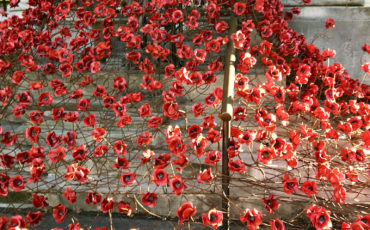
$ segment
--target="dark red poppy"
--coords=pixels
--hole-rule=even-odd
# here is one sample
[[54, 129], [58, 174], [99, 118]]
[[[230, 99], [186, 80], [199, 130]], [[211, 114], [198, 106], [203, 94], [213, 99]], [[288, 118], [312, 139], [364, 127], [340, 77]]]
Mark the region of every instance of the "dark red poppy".
[[163, 107], [163, 114], [171, 119], [176, 121], [181, 115], [178, 108], [178, 104], [176, 103], [166, 102], [165, 104], [164, 102], [162, 109]]
[[12, 187], [12, 190], [16, 192], [24, 189], [25, 187], [25, 183], [22, 176], [18, 175], [14, 177], [9, 180], [9, 185], [11, 189]]
[[64, 147], [60, 146], [59, 147], [55, 149], [51, 149], [48, 154], [49, 158], [51, 162], [56, 163], [62, 160], [66, 157], [66, 149]]
[[102, 198], [103, 197], [99, 194], [91, 193], [92, 192], [88, 193], [86, 197], [85, 198], [85, 202], [86, 204], [90, 204], [93, 203], [91, 204], [96, 205], [100, 203]]
[[122, 169], [128, 169], [129, 165], [129, 160], [128, 162], [127, 158], [122, 157], [121, 159], [121, 157], [117, 157], [115, 161], [115, 164], [113, 164], [113, 168]]
[[258, 161], [263, 162], [261, 163], [267, 164], [273, 160], [276, 155], [276, 154], [273, 148], [268, 147], [264, 147], [259, 149], [258, 149], [257, 153], [258, 151], [257, 157]]
[[135, 181], [136, 174], [134, 173], [128, 172], [130, 173], [123, 173], [120, 178], [120, 181], [122, 185], [127, 186], [128, 186], [134, 183]]
[[40, 134], [41, 130], [42, 129], [37, 126], [32, 126], [29, 128], [25, 128], [25, 138], [29, 139], [31, 143], [37, 143], [39, 141], [39, 137], [38, 135]]
[[285, 230], [285, 226], [283, 222], [281, 220], [277, 219], [270, 219], [269, 223], [271, 227], [271, 230]]
[[15, 157], [12, 156], [8, 154], [1, 154], [0, 157], [1, 162], [0, 163], [1, 167], [8, 168], [8, 169], [12, 168], [15, 160]]
[[97, 127], [91, 132], [91, 135], [93, 139], [94, 140], [98, 143], [100, 143], [102, 141], [103, 137], [106, 133], [106, 132], [105, 128]]
[[143, 144], [148, 145], [150, 142], [152, 137], [148, 131], [145, 131], [145, 132], [139, 135], [138, 136], [136, 140], [137, 144], [140, 146], [145, 145]]
[[267, 211], [267, 213], [272, 214], [277, 210], [280, 205], [277, 200], [275, 196], [272, 194], [267, 198], [261, 198], [262, 201]]
[[148, 192], [142, 195], [142, 199], [141, 200], [143, 204], [151, 208], [154, 208], [156, 205], [157, 196], [156, 193], [152, 193]]
[[29, 114], [29, 118], [32, 123], [37, 124], [41, 124], [43, 121], [43, 112], [35, 111], [31, 111]]
[[222, 155], [220, 151], [209, 151], [206, 153], [205, 164], [213, 165], [217, 165], [215, 164], [220, 161], [222, 157]]
[[290, 178], [289, 174], [285, 173], [282, 182], [283, 184], [284, 192], [288, 194], [296, 193], [297, 192], [299, 188], [298, 186], [298, 182], [296, 178]]
[[195, 216], [195, 215], [197, 211], [196, 209], [191, 202], [188, 201], [182, 204], [182, 205], [178, 207], [176, 212], [179, 219], [179, 225], [182, 225], [184, 221], [186, 221], [190, 219], [188, 218]]
[[330, 229], [332, 225], [330, 218], [330, 211], [327, 211], [322, 207], [314, 205], [313, 205], [306, 209], [306, 213], [307, 217], [311, 220], [311, 222], [316, 229]]
[[169, 185], [173, 193], [179, 196], [179, 195], [183, 194], [182, 193], [187, 187], [180, 176], [178, 175], [176, 175], [172, 177], [169, 182]]
[[122, 213], [128, 216], [131, 216], [132, 210], [133, 210], [131, 206], [127, 203], [123, 202], [125, 201], [120, 201], [117, 206], [117, 208], [118, 212]]
[[17, 153], [16, 158], [17, 161], [22, 164], [29, 163], [32, 161], [31, 152], [29, 151], [25, 151]]
[[100, 209], [103, 213], [107, 213], [113, 210], [115, 204], [113, 200], [113, 198], [104, 198], [101, 203]]
[[209, 225], [215, 230], [220, 226], [222, 226], [223, 216], [222, 212], [217, 210], [214, 208], [210, 210], [209, 209], [208, 213], [203, 213], [202, 215], [202, 219], [203, 225], [207, 226]]
[[216, 176], [212, 174], [211, 169], [212, 168], [207, 168], [209, 169], [205, 169], [199, 173], [198, 172], [197, 178], [197, 182], [201, 184], [205, 184], [203, 183], [208, 182], [212, 181], [212, 179]]
[[168, 176], [167, 172], [163, 169], [159, 168], [155, 168], [152, 175], [152, 181], [158, 186], [162, 186], [166, 184], [167, 184], [168, 180]]
[[87, 155], [89, 151], [84, 148], [86, 148], [85, 145], [81, 145], [73, 149], [72, 153], [72, 157], [73, 157], [75, 161], [80, 161], [86, 159], [86, 153]]
[[230, 173], [231, 172], [244, 173], [246, 170], [245, 163], [243, 161], [239, 160], [230, 160], [228, 165]]
[[72, 203], [76, 202], [77, 196], [76, 198], [76, 193], [69, 187], [68, 186], [64, 193], [64, 197], [69, 203], [74, 204]]
[[25, 222], [22, 218], [22, 216], [18, 215], [14, 216], [13, 215], [10, 219], [10, 223], [8, 227], [11, 227], [7, 229], [11, 230], [20, 229], [21, 229], [26, 227], [26, 223]]
[[66, 215], [66, 208], [61, 204], [57, 204], [59, 205], [54, 206], [53, 211], [53, 216], [56, 223], [61, 223], [63, 222]]
[[35, 208], [43, 208], [49, 206], [49, 204], [45, 201], [48, 199], [43, 196], [41, 194], [40, 196], [35, 193], [32, 196], [32, 203]]
[[25, 221], [26, 225], [35, 225], [39, 224], [41, 220], [43, 215], [41, 211], [38, 211], [34, 212], [28, 212], [25, 218]]
[[76, 180], [81, 183], [85, 183], [87, 180], [88, 179], [87, 176], [90, 172], [91, 171], [87, 168], [81, 167], [76, 163], [68, 166], [64, 177], [68, 180]]
[[255, 209], [251, 210], [247, 209], [244, 215], [240, 217], [241, 222], [245, 223], [246, 221], [247, 223], [247, 228], [251, 230], [255, 230], [259, 228], [259, 227], [262, 223], [262, 213]]
[[160, 126], [162, 122], [163, 121], [161, 117], [155, 116], [154, 116], [150, 118], [147, 124], [148, 127], [151, 128], [156, 128]]
[[311, 197], [311, 195], [315, 195], [316, 194], [317, 186], [315, 181], [306, 181], [302, 184], [301, 189], [301, 191], [307, 195], [309, 197]]
[[141, 118], [150, 117], [151, 115], [150, 105], [149, 104], [145, 104], [141, 106], [140, 106], [138, 110], [138, 112]]

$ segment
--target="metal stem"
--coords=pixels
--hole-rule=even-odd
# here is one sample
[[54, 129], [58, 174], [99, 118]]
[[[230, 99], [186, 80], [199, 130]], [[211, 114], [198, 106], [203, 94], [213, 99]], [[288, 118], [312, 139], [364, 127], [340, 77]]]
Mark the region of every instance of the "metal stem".
[[230, 144], [230, 133], [231, 121], [233, 114], [233, 100], [234, 90], [235, 68], [235, 60], [236, 62], [234, 43], [230, 38], [231, 34], [236, 32], [237, 26], [237, 19], [235, 16], [231, 16], [229, 26], [230, 26], [229, 33], [229, 41], [226, 54], [225, 61], [225, 71], [223, 87], [223, 91], [222, 110], [219, 116], [223, 122], [223, 126], [222, 155], [222, 188], [223, 192], [222, 201], [222, 211], [224, 212], [223, 223], [223, 229], [228, 230], [230, 229], [230, 200], [229, 202], [230, 192], [229, 184], [230, 182], [230, 175], [228, 167], [229, 161], [228, 154], [227, 150]]

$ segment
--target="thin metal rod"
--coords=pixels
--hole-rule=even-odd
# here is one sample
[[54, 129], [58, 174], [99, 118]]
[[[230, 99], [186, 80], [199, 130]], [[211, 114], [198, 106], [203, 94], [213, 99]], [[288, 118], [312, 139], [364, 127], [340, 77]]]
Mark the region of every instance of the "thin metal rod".
[[231, 121], [233, 113], [233, 100], [234, 90], [235, 68], [235, 60], [236, 62], [234, 43], [230, 38], [231, 34], [236, 32], [237, 26], [237, 19], [235, 16], [231, 16], [229, 26], [230, 26], [229, 35], [229, 41], [226, 54], [225, 61], [225, 73], [224, 78], [223, 91], [222, 110], [219, 116], [223, 122], [223, 126], [222, 153], [222, 188], [223, 192], [222, 201], [222, 211], [224, 212], [222, 229], [226, 230], [230, 230], [230, 203], [229, 199], [230, 195], [230, 190], [229, 186], [230, 180], [230, 175], [228, 165], [229, 164], [228, 151], [227, 150], [230, 144], [230, 131]]

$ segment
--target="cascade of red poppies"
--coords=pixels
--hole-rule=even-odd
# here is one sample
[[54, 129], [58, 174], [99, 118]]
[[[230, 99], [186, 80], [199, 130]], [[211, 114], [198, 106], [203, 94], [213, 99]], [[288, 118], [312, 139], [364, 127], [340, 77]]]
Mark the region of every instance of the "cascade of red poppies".
[[[156, 206], [163, 201], [175, 196], [178, 222], [200, 222], [215, 229], [222, 225], [223, 217], [221, 207], [205, 200], [201, 204], [195, 196], [205, 194], [216, 200], [222, 199], [221, 146], [222, 124], [218, 117], [221, 107], [223, 91], [220, 85], [222, 81], [226, 47], [232, 40], [236, 53], [236, 68], [230, 145], [227, 151], [229, 159], [231, 218], [250, 229], [258, 229], [263, 223], [274, 229], [301, 227], [297, 218], [305, 218], [317, 229], [329, 229], [333, 226], [344, 229], [370, 229], [370, 215], [361, 212], [363, 207], [353, 199], [365, 200], [369, 196], [370, 170], [369, 150], [370, 146], [369, 111], [370, 87], [351, 77], [342, 65], [331, 61], [336, 54], [333, 50], [321, 50], [289, 27], [289, 21], [301, 11], [297, 8], [285, 9], [280, 0], [227, 1], [223, 0], [161, 0], [143, 1], [99, 0], [28, 0], [29, 8], [20, 16], [9, 16], [0, 22], [0, 125], [0, 197], [12, 196], [12, 192], [26, 192], [32, 195], [34, 209], [25, 216], [0, 217], [0, 228], [24, 228], [37, 225], [49, 209], [57, 223], [64, 222], [71, 215], [69, 203], [77, 204], [82, 193], [87, 205], [98, 206], [101, 212], [111, 214], [114, 210], [130, 216], [138, 205], [147, 213], [158, 216]], [[297, 205], [302, 211], [299, 216], [272, 216], [283, 203]], [[228, 17], [237, 15], [237, 31], [228, 36]], [[66, 202], [49, 205], [48, 193], [62, 194]], [[370, 63], [357, 63], [367, 77], [370, 71]], [[329, 18], [322, 28], [334, 29], [335, 21]], [[71, 223], [68, 229], [78, 229], [81, 223]], [[10, 7], [16, 7], [20, 0], [10, 0]], [[370, 46], [366, 44], [361, 48], [369, 55]], [[342, 206], [348, 208], [352, 213], [343, 211]]]

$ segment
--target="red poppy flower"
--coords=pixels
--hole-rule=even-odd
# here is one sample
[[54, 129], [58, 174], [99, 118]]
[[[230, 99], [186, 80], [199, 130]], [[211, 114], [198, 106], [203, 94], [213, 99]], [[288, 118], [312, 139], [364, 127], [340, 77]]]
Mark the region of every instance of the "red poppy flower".
[[255, 230], [259, 228], [259, 224], [260, 226], [262, 223], [262, 213], [255, 209], [251, 210], [247, 209], [244, 215], [240, 217], [241, 222], [245, 223], [246, 221], [248, 229], [253, 230]]
[[70, 131], [66, 133], [66, 136], [63, 136], [62, 139], [63, 143], [65, 143], [68, 147], [68, 149], [73, 149], [76, 143], [76, 140], [77, 136], [76, 132], [72, 131]]
[[106, 133], [106, 132], [105, 128], [102, 128], [98, 127], [94, 129], [91, 133], [92, 138], [98, 143], [100, 143], [102, 141], [103, 137]]
[[176, 175], [172, 177], [169, 182], [169, 185], [173, 193], [179, 196], [179, 195], [183, 194], [182, 193], [187, 187], [180, 176], [178, 175]]
[[39, 140], [38, 134], [39, 135], [41, 131], [41, 129], [37, 126], [32, 126], [29, 128], [25, 128], [25, 138], [29, 139], [31, 143], [37, 143]]
[[130, 216], [132, 212], [132, 207], [128, 204], [123, 201], [120, 201], [117, 206], [117, 208], [118, 212], [122, 213], [128, 216]]
[[285, 173], [282, 182], [283, 184], [284, 192], [288, 194], [296, 193], [297, 192], [299, 188], [298, 186], [298, 182], [296, 178], [291, 178], [290, 180], [289, 174]]
[[124, 115], [120, 117], [116, 124], [117, 127], [123, 127], [131, 123], [132, 122], [132, 118], [128, 115]]
[[150, 105], [149, 104], [145, 104], [143, 105], [140, 107], [139, 107], [138, 111], [141, 118], [150, 117], [151, 115], [150, 109]]
[[275, 196], [272, 194], [267, 198], [261, 198], [262, 201], [267, 211], [267, 213], [272, 214], [277, 210], [280, 205], [277, 200]]
[[191, 140], [190, 145], [195, 151], [197, 157], [200, 157], [204, 155], [206, 146], [207, 144], [207, 140], [201, 135], [200, 135], [196, 138]]
[[77, 165], [79, 164], [75, 163], [68, 166], [64, 177], [68, 180], [76, 180], [81, 183], [85, 183], [87, 180], [87, 176], [89, 173], [90, 172], [88, 168], [85, 168]]
[[34, 193], [32, 196], [32, 203], [35, 208], [43, 208], [49, 206], [49, 204], [45, 201], [48, 199], [43, 196], [42, 195], [38, 196], [38, 195]]
[[69, 187], [68, 186], [64, 193], [64, 197], [69, 203], [74, 204], [72, 203], [76, 202], [76, 193]]
[[4, 229], [8, 229], [8, 221], [9, 221], [7, 217], [0, 217], [0, 228]]
[[97, 205], [101, 202], [102, 196], [99, 194], [92, 193], [88, 193], [86, 197], [85, 198], [85, 202], [86, 204], [90, 204], [93, 203], [93, 205]]
[[285, 230], [285, 226], [281, 220], [277, 219], [270, 219], [269, 224], [270, 222], [271, 230]]
[[212, 174], [211, 169], [212, 168], [207, 168], [209, 169], [205, 169], [199, 173], [198, 172], [197, 179], [198, 183], [203, 184], [206, 182], [209, 182], [216, 176]]
[[90, 100], [86, 99], [81, 99], [77, 105], [77, 110], [81, 111], [85, 111], [89, 109], [90, 107]]
[[24, 77], [24, 73], [20, 71], [15, 71], [12, 77], [12, 80], [13, 84], [17, 85], [20, 84]]
[[333, 200], [338, 203], [341, 204], [345, 204], [346, 192], [345, 187], [344, 189], [343, 185], [337, 185], [339, 186], [335, 186], [333, 192]]
[[72, 153], [72, 157], [73, 157], [75, 161], [81, 161], [86, 159], [86, 153], [87, 155], [89, 151], [84, 148], [86, 148], [85, 145], [81, 145], [73, 149]]
[[163, 110], [164, 116], [166, 116], [173, 120], [177, 120], [181, 115], [178, 108], [178, 104], [176, 103], [167, 102], [163, 104]]
[[209, 209], [208, 213], [203, 213], [202, 215], [202, 219], [203, 225], [207, 226], [209, 225], [215, 230], [220, 226], [222, 226], [223, 216], [222, 212], [217, 210], [214, 208], [210, 210]]
[[168, 148], [172, 154], [179, 156], [179, 155], [183, 155], [187, 148], [187, 144], [185, 144], [183, 143], [183, 139], [179, 136], [173, 136], [169, 141]]
[[233, 11], [236, 15], [241, 16], [243, 13], [244, 15], [244, 13], [246, 9], [246, 4], [244, 3], [239, 2], [235, 3], [233, 7]]
[[301, 187], [301, 191], [306, 194], [307, 194], [308, 197], [311, 197], [311, 195], [315, 195], [316, 194], [317, 186], [315, 181], [305, 181]]
[[190, 138], [194, 139], [195, 138], [202, 132], [202, 128], [200, 126], [193, 124], [195, 125], [190, 126], [188, 129], [188, 133]]
[[157, 195], [154, 193], [147, 192], [142, 195], [142, 199], [141, 200], [143, 204], [151, 208], [154, 208], [156, 205]]
[[333, 28], [335, 27], [335, 23], [334, 19], [330, 18], [327, 18], [326, 23], [325, 25], [326, 29]]
[[105, 145], [98, 145], [100, 146], [96, 146], [94, 150], [93, 155], [95, 157], [100, 157], [105, 154], [108, 150], [108, 147]]
[[188, 201], [184, 203], [179, 207], [178, 207], [176, 212], [179, 219], [179, 223], [177, 224], [181, 225], [184, 223], [182, 222], [189, 220], [189, 218], [195, 216], [197, 210], [196, 209], [192, 204], [192, 203]]
[[129, 160], [128, 162], [127, 158], [122, 157], [121, 159], [121, 157], [117, 157], [115, 161], [115, 165], [114, 163], [112, 167], [114, 168], [121, 169], [128, 169], [129, 165]]
[[51, 96], [49, 92], [43, 92], [45, 93], [41, 93], [38, 98], [38, 105], [41, 106], [48, 106], [52, 104], [54, 100]]
[[332, 225], [330, 218], [330, 211], [327, 211], [322, 207], [314, 205], [313, 205], [306, 209], [306, 213], [307, 217], [311, 220], [311, 222], [316, 229], [322, 230], [326, 229], [330, 229]]
[[212, 129], [209, 130], [206, 135], [207, 139], [208, 140], [212, 143], [215, 143], [221, 140], [222, 136], [221, 138], [220, 132], [212, 128]]
[[128, 172], [130, 173], [123, 173], [120, 178], [120, 181], [122, 185], [127, 186], [128, 186], [134, 183], [135, 181], [136, 174], [134, 173]]
[[29, 114], [29, 118], [32, 123], [37, 124], [41, 124], [43, 121], [43, 112], [35, 111], [31, 111]]
[[17, 153], [16, 158], [17, 161], [22, 164], [29, 163], [33, 160], [32, 159], [30, 151], [25, 151]]
[[23, 181], [23, 177], [19, 175], [18, 175], [14, 177], [9, 180], [9, 185], [11, 189], [12, 187], [12, 190], [16, 192], [21, 190], [25, 188], [25, 182]]
[[154, 116], [150, 118], [147, 124], [148, 127], [151, 128], [156, 128], [160, 126], [162, 122], [162, 118], [157, 116]]
[[206, 153], [205, 164], [213, 165], [217, 165], [215, 164], [220, 161], [222, 157], [222, 155], [220, 151], [209, 151]]
[[41, 220], [43, 215], [41, 211], [37, 211], [35, 212], [28, 212], [25, 218], [25, 223], [26, 221], [25, 225], [35, 225], [39, 224]]
[[22, 216], [18, 215], [14, 216], [13, 215], [10, 219], [10, 225], [8, 225], [12, 227], [8, 228], [10, 230], [17, 229], [21, 229], [26, 227], [26, 223], [25, 222], [22, 218]]
[[46, 137], [46, 142], [45, 140], [46, 145], [50, 146], [51, 147], [55, 147], [59, 146], [61, 137], [56, 136], [55, 132], [48, 132], [48, 133]]
[[163, 153], [161, 154], [156, 158], [154, 158], [155, 162], [155, 169], [163, 169], [168, 166], [169, 163], [167, 162], [171, 159], [171, 155], [167, 153]]
[[167, 184], [168, 180], [168, 175], [164, 169], [160, 168], [155, 168], [152, 175], [152, 181], [158, 186], [162, 186], [166, 184]]
[[51, 162], [55, 163], [59, 162], [59, 161], [64, 159], [66, 156], [66, 151], [64, 147], [60, 146], [59, 147], [55, 149], [51, 149], [48, 154], [49, 158]]
[[276, 154], [273, 148], [268, 147], [264, 147], [257, 150], [258, 151], [257, 160], [265, 164], [267, 164], [273, 160], [276, 155]]
[[140, 146], [144, 145], [144, 144], [148, 145], [150, 142], [152, 137], [148, 131], [145, 131], [145, 132], [139, 135], [138, 136], [136, 140], [137, 144]]
[[57, 204], [59, 205], [54, 206], [53, 211], [53, 216], [56, 223], [62, 223], [66, 215], [66, 208], [61, 204]]
[[231, 172], [243, 173], [247, 170], [246, 169], [244, 162], [240, 160], [230, 160], [228, 165], [230, 173]]
[[12, 156], [8, 154], [1, 154], [0, 157], [1, 162], [0, 163], [1, 167], [7, 168], [9, 169], [13, 167], [14, 162], [15, 158]]
[[115, 153], [121, 155], [125, 155], [126, 153], [126, 149], [127, 145], [125, 144], [123, 140], [118, 140], [114, 142], [113, 149]]

